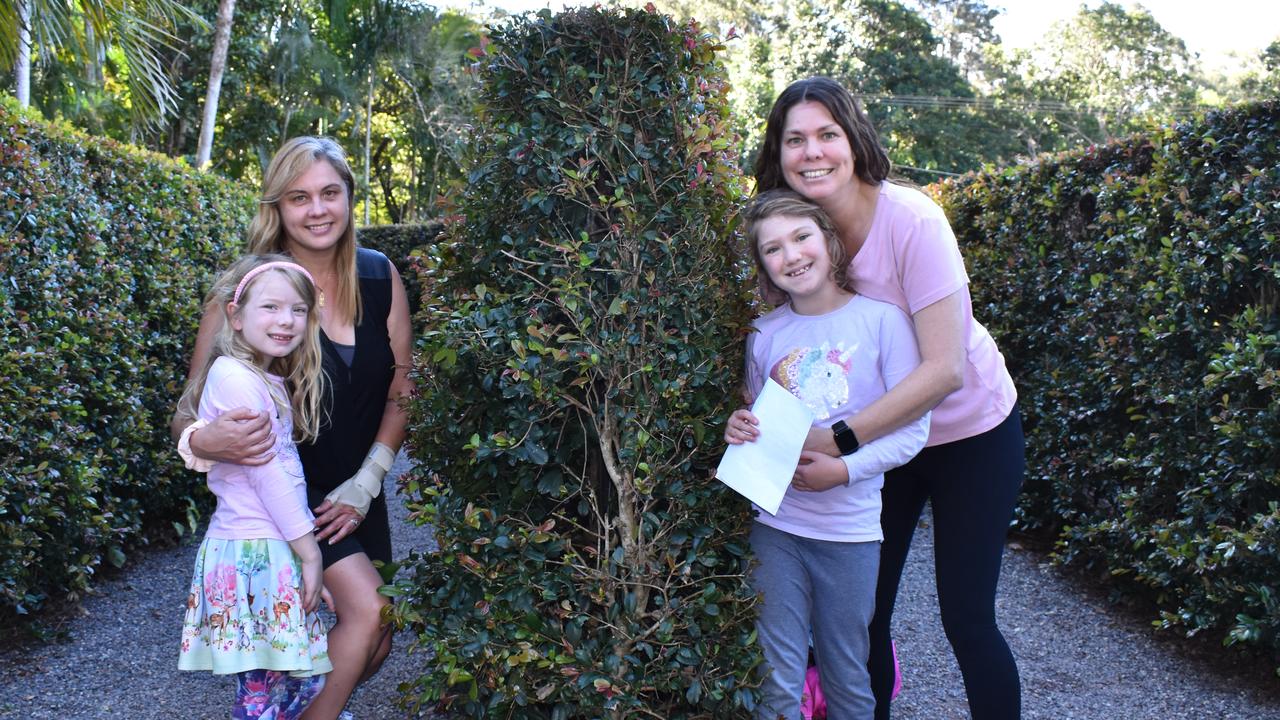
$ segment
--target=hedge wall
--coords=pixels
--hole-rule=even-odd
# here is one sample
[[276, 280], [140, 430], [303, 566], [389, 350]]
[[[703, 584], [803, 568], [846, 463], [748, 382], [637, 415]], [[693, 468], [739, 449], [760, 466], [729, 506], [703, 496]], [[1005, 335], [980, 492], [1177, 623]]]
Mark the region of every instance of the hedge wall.
[[1273, 102], [1235, 111], [1219, 112], [1136, 139], [944, 184], [937, 191], [964, 246], [975, 293], [975, 312], [995, 333], [1019, 387], [1028, 436], [1029, 471], [1018, 521], [1026, 528], [1054, 533], [1061, 560], [1104, 569], [1133, 589], [1146, 589], [1160, 608], [1157, 624], [1280, 650], [1280, 317], [1280, 104]]
[[193, 529], [197, 486], [173, 452], [166, 425], [181, 386], [199, 315], [199, 302], [213, 273], [241, 248], [241, 230], [256, 202], [246, 190], [210, 175], [196, 173], [165, 158], [28, 119], [0, 105], [0, 435], [0, 619], [29, 613], [49, 599], [73, 599], [86, 589], [104, 560], [119, 567], [130, 549], [158, 535]]
[[421, 306], [422, 290], [417, 273], [417, 260], [422, 250], [434, 245], [444, 225], [436, 220], [420, 224], [407, 224], [361, 227], [358, 232], [359, 244], [381, 251], [395, 264], [404, 283], [411, 314], [416, 317]]

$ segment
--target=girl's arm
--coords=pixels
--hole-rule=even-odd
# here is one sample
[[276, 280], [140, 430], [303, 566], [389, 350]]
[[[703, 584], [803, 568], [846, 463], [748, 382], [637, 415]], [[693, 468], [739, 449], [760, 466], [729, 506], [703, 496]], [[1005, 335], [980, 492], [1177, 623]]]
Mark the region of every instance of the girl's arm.
[[[965, 362], [963, 288], [916, 312], [912, 318], [920, 356], [920, 365], [884, 395], [846, 421], [861, 444], [865, 445], [919, 419], [930, 411], [948, 395], [962, 387]], [[813, 427], [805, 443], [805, 450], [836, 457], [840, 455], [830, 428]]]
[[[266, 464], [244, 469], [249, 476], [250, 484], [278, 531], [288, 541], [291, 548], [299, 558], [302, 569], [302, 597], [304, 611], [311, 612], [317, 608], [325, 592], [322, 581], [323, 569], [322, 560], [311, 517], [307, 511], [305, 501], [296, 488], [297, 478], [289, 473], [278, 456]], [[325, 597], [324, 601], [332, 607], [332, 598]]]
[[322, 599], [332, 610], [333, 606], [333, 598], [323, 586], [323, 567], [321, 555], [314, 533], [310, 532], [289, 542], [290, 547], [299, 558], [302, 569], [302, 583], [301, 594], [304, 611], [309, 613], [317, 610]]
[[[200, 459], [246, 465], [260, 465], [272, 459], [269, 451], [274, 447], [275, 438], [271, 430], [270, 415], [244, 407], [238, 407], [221, 414], [208, 424], [194, 431], [189, 437], [190, 450]], [[206, 307], [201, 320], [189, 369], [188, 379], [208, 362], [215, 336], [220, 330], [224, 321], [220, 308], [213, 303]], [[184, 430], [197, 420], [179, 408], [171, 419], [170, 428], [173, 439], [176, 444]]]
[[373, 447], [357, 475], [341, 485], [314, 509], [316, 516], [317, 539], [338, 542], [357, 528], [372, 501], [381, 490], [381, 482], [390, 465], [386, 457], [394, 458], [406, 435], [407, 415], [401, 403], [402, 398], [407, 398], [413, 389], [407, 373], [412, 365], [412, 328], [404, 286], [395, 265], [391, 264], [391, 305], [387, 320], [389, 340], [395, 363], [395, 368], [386, 403]]

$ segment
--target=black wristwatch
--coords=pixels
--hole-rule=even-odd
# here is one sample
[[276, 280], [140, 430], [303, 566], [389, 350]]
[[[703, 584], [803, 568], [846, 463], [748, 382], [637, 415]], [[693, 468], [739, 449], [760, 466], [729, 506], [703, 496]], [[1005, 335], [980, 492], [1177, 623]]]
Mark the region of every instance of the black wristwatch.
[[854, 432], [843, 420], [839, 420], [831, 426], [834, 434], [834, 440], [839, 450], [842, 455], [849, 455], [859, 450], [860, 444]]

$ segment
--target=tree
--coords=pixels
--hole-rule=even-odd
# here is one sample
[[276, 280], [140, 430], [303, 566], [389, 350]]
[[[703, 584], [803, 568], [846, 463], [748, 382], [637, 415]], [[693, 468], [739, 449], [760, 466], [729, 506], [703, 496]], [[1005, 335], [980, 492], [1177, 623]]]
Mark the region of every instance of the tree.
[[[256, 182], [264, 163], [283, 138], [301, 133], [326, 134], [338, 138], [351, 154], [354, 171], [369, 184], [359, 190], [357, 212], [367, 211], [370, 223], [422, 221], [434, 212], [435, 200], [461, 172], [461, 150], [473, 141], [470, 131], [474, 76], [465, 69], [476, 60], [466, 52], [482, 43], [480, 26], [468, 16], [450, 12], [439, 16], [429, 6], [405, 0], [353, 0], [321, 3], [317, 0], [237, 0], [216, 120], [218, 142], [211, 148], [209, 166], [224, 175]], [[205, 97], [213, 53], [213, 36], [184, 26], [180, 32], [192, 38], [183, 55], [171, 50], [167, 61], [183, 98]], [[189, 99], [163, 124], [142, 137], [149, 146], [168, 155], [195, 157], [204, 108]], [[196, 11], [212, 18], [218, 6], [217, 0], [194, 0]]]
[[1183, 41], [1165, 30], [1148, 11], [1139, 6], [1131, 10], [1106, 1], [1094, 9], [1083, 5], [1073, 18], [1056, 23], [1032, 51], [1011, 54], [1012, 65], [1023, 80], [1016, 92], [1025, 99], [1054, 101], [1067, 105], [1055, 116], [1065, 131], [1086, 142], [1101, 142], [1141, 128], [1145, 118], [1164, 117], [1184, 112], [1195, 103], [1195, 90], [1191, 75], [1196, 62]]
[[984, 89], [989, 89], [991, 85], [993, 68], [989, 60], [988, 48], [1001, 44], [993, 22], [1000, 12], [982, 0], [914, 0], [913, 4], [930, 26], [932, 32], [938, 39], [937, 54], [947, 59], [959, 69], [969, 83]]
[[1256, 55], [1244, 59], [1245, 71], [1237, 77], [1229, 78], [1220, 76], [1214, 77], [1207, 83], [1215, 95], [1224, 103], [1236, 104], [1247, 102], [1254, 102], [1280, 97], [1280, 40], [1276, 40]]
[[60, 50], [68, 52], [92, 68], [109, 49], [119, 51], [124, 67], [119, 71], [124, 77], [135, 119], [141, 122], [152, 122], [173, 111], [177, 98], [159, 54], [160, 47], [176, 47], [180, 42], [171, 30], [180, 19], [201, 20], [177, 0], [17, 0], [0, 5], [0, 65], [14, 73], [20, 103], [29, 104], [30, 76], [36, 49], [46, 61]]
[[766, 42], [752, 48], [759, 59], [748, 64], [765, 66], [773, 81], [774, 91], [766, 96], [758, 92], [751, 98], [762, 104], [749, 110], [755, 118], [764, 118], [777, 91], [793, 80], [812, 75], [827, 75], [840, 81], [862, 100], [896, 166], [914, 179], [930, 183], [940, 174], [959, 173], [978, 168], [984, 163], [1010, 158], [1021, 146], [977, 104], [978, 93], [952, 61], [939, 52], [940, 41], [924, 18], [895, 0], [799, 0], [774, 9]]
[[210, 65], [210, 71], [195, 165], [202, 170], [209, 163], [216, 120], [219, 98], [229, 45], [236, 0], [220, 0], [218, 8], [215, 30], [215, 37]]
[[16, 81], [16, 97], [21, 107], [28, 107], [30, 102], [30, 74], [32, 43], [31, 28], [31, 7], [30, 0], [15, 0], [15, 19], [18, 31], [15, 67]]

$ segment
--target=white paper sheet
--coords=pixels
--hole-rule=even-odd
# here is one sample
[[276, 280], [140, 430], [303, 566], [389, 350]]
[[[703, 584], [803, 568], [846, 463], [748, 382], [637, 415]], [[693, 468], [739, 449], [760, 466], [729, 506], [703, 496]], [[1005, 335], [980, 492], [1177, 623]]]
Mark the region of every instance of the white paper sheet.
[[815, 417], [804, 403], [771, 379], [767, 379], [765, 385], [750, 410], [759, 420], [757, 441], [728, 446], [716, 470], [717, 478], [771, 514], [776, 514], [784, 495], [792, 480], [804, 442]]

